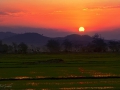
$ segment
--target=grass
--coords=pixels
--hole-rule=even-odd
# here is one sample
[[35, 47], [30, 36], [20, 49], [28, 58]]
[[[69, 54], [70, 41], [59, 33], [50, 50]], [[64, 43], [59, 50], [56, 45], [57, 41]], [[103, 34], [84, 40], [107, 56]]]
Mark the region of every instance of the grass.
[[[29, 77], [33, 78], [42, 77], [87, 77], [101, 77], [116, 76], [120, 76], [120, 54], [118, 53], [72, 53], [62, 54], [63, 53], [59, 54], [13, 54], [0, 54], [0, 78], [21, 78], [21, 77], [25, 78]], [[65, 88], [70, 90], [73, 88], [74, 90], [79, 89], [95, 89], [98, 87], [99, 90], [101, 86], [104, 90], [105, 88], [102, 87], [111, 87], [115, 89], [120, 89], [119, 84], [120, 86], [120, 78], [116, 78], [118, 79], [98, 79], [100, 80], [94, 79], [82, 79], [62, 80], [30, 80], [6, 81], [0, 81], [0, 88], [15, 89], [15, 90], [19, 88], [23, 90], [30, 89], [36, 90], [43, 89], [48, 89], [52, 90], [61, 89], [65, 90]], [[63, 59], [64, 61], [64, 63], [52, 63], [34, 64], [22, 64], [25, 62], [34, 62], [50, 60], [51, 59]], [[12, 87], [7, 87], [7, 86], [11, 86]], [[105, 89], [109, 89], [111, 88], [107, 88]]]
[[20, 90], [27, 89], [34, 89], [38, 90], [45, 89], [50, 89], [54, 90], [58, 89], [57, 90], [61, 88], [84, 88], [89, 87], [89, 88], [88, 90], [93, 87], [93, 88], [97, 88], [101, 87], [102, 88], [107, 87], [111, 88], [109, 87], [114, 88], [112, 87], [118, 88], [120, 89], [119, 87], [120, 83], [120, 81], [118, 80], [114, 80], [110, 79], [111, 80], [105, 80], [101, 79], [103, 80], [99, 80], [95, 79], [97, 80], [58, 80], [60, 81], [56, 80], [52, 81], [53, 80], [41, 80], [33, 81], [35, 80], [29, 81], [17, 81], [5, 82], [4, 81], [2, 85], [6, 85], [5, 84], [10, 86], [11, 85], [13, 89], [22, 89]]

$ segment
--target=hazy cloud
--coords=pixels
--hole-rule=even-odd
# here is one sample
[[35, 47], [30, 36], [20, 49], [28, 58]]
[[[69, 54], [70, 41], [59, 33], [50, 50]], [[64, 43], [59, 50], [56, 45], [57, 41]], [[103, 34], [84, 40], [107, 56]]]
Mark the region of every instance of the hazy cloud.
[[0, 15], [8, 15], [8, 13], [1, 11], [0, 10]]
[[20, 15], [25, 13], [25, 11], [15, 10], [0, 10], [0, 16], [15, 16]]
[[120, 5], [116, 6], [95, 6], [83, 8], [83, 10], [96, 10], [109, 9], [116, 8], [120, 8]]

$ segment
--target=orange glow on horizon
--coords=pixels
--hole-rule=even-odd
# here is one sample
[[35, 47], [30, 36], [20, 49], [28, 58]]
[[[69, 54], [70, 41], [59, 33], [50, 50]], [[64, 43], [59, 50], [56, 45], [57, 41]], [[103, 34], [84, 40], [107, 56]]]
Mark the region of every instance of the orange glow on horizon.
[[53, 28], [66, 30], [74, 32], [81, 25], [85, 27], [86, 27], [87, 31], [91, 31], [98, 30], [111, 27], [119, 27], [120, 25], [120, 19], [119, 21], [120, 13], [120, 5], [119, 7], [120, 1], [109, 0], [111, 1], [107, 2], [107, 0], [100, 0], [102, 1], [96, 0], [87, 0], [83, 1], [79, 0], [65, 0], [67, 1], [62, 0], [58, 1], [54, 0], [44, 0], [40, 1], [38, 0], [34, 0], [34, 2], [31, 0], [21, 0], [23, 1], [17, 0], [8, 0], [10, 1], [5, 0], [4, 1], [0, 1], [0, 8], [2, 8], [0, 12], [0, 25], [8, 25], [23, 26], [38, 27]]

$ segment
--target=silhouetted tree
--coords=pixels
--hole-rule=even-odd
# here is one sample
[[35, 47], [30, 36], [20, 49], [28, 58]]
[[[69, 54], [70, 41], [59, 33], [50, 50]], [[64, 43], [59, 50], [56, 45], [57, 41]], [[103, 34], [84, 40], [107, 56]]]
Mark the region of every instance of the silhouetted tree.
[[62, 45], [63, 45], [65, 53], [66, 52], [67, 52], [71, 51], [72, 47], [72, 43], [68, 40], [64, 40]]
[[59, 52], [60, 50], [60, 43], [56, 40], [49, 40], [47, 44], [46, 45], [49, 51], [52, 52]]
[[0, 54], [2, 50], [2, 41], [0, 39]]
[[119, 41], [115, 41], [111, 40], [112, 41], [109, 41], [108, 45], [109, 49], [113, 51], [113, 52], [117, 52], [120, 51], [120, 42]]
[[74, 48], [74, 52], [80, 52], [82, 47], [82, 44], [73, 43], [72, 46]]
[[7, 44], [3, 44], [1, 40], [0, 42], [0, 53], [7, 53], [8, 51], [8, 45]]
[[18, 49], [18, 47], [17, 43], [13, 42], [12, 41], [12, 45], [15, 53], [17, 53]]
[[13, 53], [13, 46], [12, 45], [8, 45], [8, 51], [9, 53]]
[[102, 52], [106, 51], [107, 47], [107, 45], [104, 41], [104, 39], [99, 36], [101, 35], [95, 34], [93, 37], [93, 42], [92, 40], [93, 45], [92, 43], [93, 47], [92, 45], [94, 52]]
[[0, 45], [2, 45], [2, 40], [0, 40]]
[[26, 53], [28, 48], [28, 46], [24, 43], [23, 42], [18, 45], [18, 49], [20, 53]]
[[6, 44], [4, 44], [2, 45], [3, 51], [1, 52], [6, 53], [8, 52], [8, 45]]

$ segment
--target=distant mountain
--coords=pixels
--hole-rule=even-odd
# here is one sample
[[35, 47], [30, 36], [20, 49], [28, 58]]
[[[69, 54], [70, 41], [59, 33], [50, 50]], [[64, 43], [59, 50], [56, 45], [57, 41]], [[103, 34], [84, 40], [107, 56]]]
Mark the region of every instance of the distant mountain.
[[0, 40], [5, 39], [3, 38], [8, 38], [17, 34], [10, 32], [0, 32]]
[[85, 45], [92, 41], [92, 37], [91, 37], [87, 35], [80, 35], [76, 34], [72, 34], [70, 35], [69, 35], [65, 37], [61, 37], [55, 38], [57, 40], [61, 42], [65, 41], [63, 40], [68, 40], [75, 44], [80, 44]]
[[37, 33], [25, 33], [23, 34], [16, 34], [10, 37], [9, 37], [2, 39], [3, 42], [8, 44], [12, 44], [10, 43], [14, 42], [18, 43], [23, 42], [29, 45], [40, 46], [47, 45], [45, 44], [49, 41], [48, 40], [52, 39], [57, 40], [62, 43], [63, 41], [67, 39], [68, 40], [72, 42], [72, 43], [79, 44], [83, 44], [84, 45], [89, 43], [92, 39], [90, 36], [86, 35], [81, 35], [83, 36], [75, 34], [69, 35], [65, 37], [59, 37], [53, 38], [47, 37]]
[[4, 32], [2, 31], [6, 32], [10, 31], [16, 33], [23, 33], [34, 32], [42, 34], [45, 36], [53, 37], [64, 36], [71, 34], [70, 32], [65, 32], [63, 29], [62, 31], [58, 29], [46, 28], [37, 28], [31, 27], [17, 26], [0, 26], [0, 32]]
[[[45, 35], [43, 36], [54, 37], [62, 37], [60, 36], [65, 37], [67, 34], [69, 38], [69, 34], [71, 37], [70, 33], [71, 34], [73, 33], [70, 31], [57, 29], [47, 28], [41, 28], [43, 27], [39, 28], [30, 27], [18, 26], [1, 26], [0, 24], [0, 32], [2, 32], [2, 34], [0, 34], [0, 39], [6, 38], [7, 37], [3, 35], [3, 31], [8, 33], [8, 31], [10, 31], [15, 33], [19, 33], [34, 32], [39, 33]], [[120, 28], [119, 27], [117, 28], [109, 28], [98, 30], [88, 31], [86, 32], [85, 30], [85, 34], [92, 36], [96, 33], [100, 35], [102, 35], [100, 36], [108, 40], [120, 40]], [[78, 32], [74, 32], [77, 33], [75, 35], [77, 35]], [[9, 37], [9, 36], [10, 35], [6, 36]], [[74, 34], [72, 35], [74, 36]]]
[[8, 43], [9, 44], [13, 42], [18, 43], [23, 42], [29, 45], [43, 45], [47, 43], [47, 41], [51, 38], [47, 37], [46, 37], [37, 33], [26, 33], [24, 34], [18, 34], [8, 38], [3, 39], [4, 44], [5, 43]]
[[69, 35], [64, 38], [67, 39], [74, 43], [79, 44], [85, 45], [92, 41], [92, 37], [91, 37], [87, 35], [83, 35], [71, 34], [73, 35]]
[[69, 35], [64, 38], [72, 41], [76, 40], [77, 41], [90, 41], [91, 39], [91, 37], [87, 35], [81, 35], [83, 36], [76, 34], [71, 34], [73, 35]]

